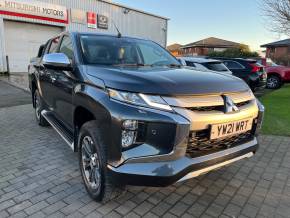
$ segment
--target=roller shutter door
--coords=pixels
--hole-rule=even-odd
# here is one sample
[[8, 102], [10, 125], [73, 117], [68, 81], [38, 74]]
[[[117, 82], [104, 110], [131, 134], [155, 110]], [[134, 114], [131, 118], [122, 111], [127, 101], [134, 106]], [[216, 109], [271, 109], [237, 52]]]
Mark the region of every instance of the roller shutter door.
[[45, 43], [48, 39], [58, 34], [64, 30], [60, 27], [59, 27], [29, 23], [10, 21], [4, 21], [4, 31], [5, 47], [6, 55], [8, 55], [9, 61], [10, 73], [18, 73], [27, 72], [28, 65], [31, 58], [36, 56], [40, 45]]

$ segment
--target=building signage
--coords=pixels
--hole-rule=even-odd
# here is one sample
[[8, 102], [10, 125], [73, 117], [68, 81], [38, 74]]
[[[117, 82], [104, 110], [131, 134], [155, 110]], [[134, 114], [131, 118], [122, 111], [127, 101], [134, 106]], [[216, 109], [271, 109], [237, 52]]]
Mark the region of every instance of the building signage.
[[71, 16], [70, 16], [72, 24], [73, 23], [86, 24], [87, 21], [86, 12], [82, 10], [76, 9], [71, 9]]
[[97, 24], [98, 28], [103, 29], [108, 29], [108, 17], [103, 15], [99, 15], [98, 13], [97, 20]]
[[42, 2], [31, 0], [0, 0], [0, 14], [27, 18], [44, 20], [54, 22], [67, 23], [68, 21], [68, 16], [66, 7], [58, 5], [50, 4]]
[[95, 29], [97, 28], [96, 13], [92, 12], [87, 12], [87, 22], [88, 28], [92, 28]]

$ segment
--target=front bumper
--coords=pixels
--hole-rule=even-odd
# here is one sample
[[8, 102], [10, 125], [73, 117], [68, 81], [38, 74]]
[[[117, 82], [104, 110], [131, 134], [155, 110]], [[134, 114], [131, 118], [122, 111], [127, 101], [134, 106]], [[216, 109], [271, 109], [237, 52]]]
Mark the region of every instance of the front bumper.
[[232, 162], [239, 159], [249, 157], [253, 155], [258, 148], [258, 143], [256, 137], [251, 141], [246, 143], [223, 151], [200, 157], [194, 158], [190, 158], [185, 156], [176, 160], [170, 161], [155, 162], [151, 162], [139, 163], [129, 162], [117, 167], [107, 166], [110, 173], [115, 179], [119, 183], [142, 186], [152, 186], [154, 187], [167, 186], [177, 182], [198, 176], [204, 173]]
[[[174, 146], [166, 153], [160, 146], [160, 142], [150, 141], [128, 150], [122, 152], [122, 160], [115, 164], [108, 164], [107, 169], [117, 183], [145, 186], [167, 186], [179, 181], [194, 177], [237, 160], [252, 156], [258, 148], [258, 142], [255, 133], [260, 129], [263, 117], [264, 108], [258, 100], [254, 100], [251, 96], [238, 94], [231, 94], [231, 98], [236, 102], [241, 101], [247, 101], [247, 105], [241, 106], [238, 113], [231, 113], [227, 114], [221, 111], [199, 112], [192, 111], [184, 108], [188, 108], [187, 104], [205, 104], [206, 100], [210, 105], [219, 104], [222, 100], [220, 96], [211, 96], [207, 99], [203, 97], [199, 97], [187, 99], [179, 99], [177, 103], [171, 102], [171, 105], [177, 105], [173, 108], [177, 113], [160, 112], [153, 110], [149, 111], [146, 109], [148, 113], [146, 119], [152, 119], [153, 115], [158, 115], [156, 120], [160, 122], [161, 114], [166, 124], [165, 118], [170, 119], [175, 123], [175, 135]], [[210, 125], [237, 120], [240, 120], [251, 117], [255, 120], [251, 131], [252, 137], [248, 140], [231, 147], [201, 156], [195, 157], [190, 157], [187, 152], [189, 135], [192, 132], [197, 132], [209, 129]], [[162, 132], [162, 134], [157, 134], [155, 139], [159, 139], [163, 141], [170, 136], [165, 126], [160, 126], [160, 123], [156, 126], [157, 132]], [[248, 97], [253, 100], [248, 101]], [[170, 101], [170, 99], [165, 100]]]

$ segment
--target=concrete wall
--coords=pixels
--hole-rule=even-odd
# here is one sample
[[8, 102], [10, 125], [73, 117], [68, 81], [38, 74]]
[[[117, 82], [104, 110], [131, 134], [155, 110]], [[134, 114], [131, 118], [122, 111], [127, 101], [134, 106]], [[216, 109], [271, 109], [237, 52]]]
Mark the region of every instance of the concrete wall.
[[5, 72], [7, 71], [6, 66], [6, 62], [5, 49], [4, 32], [4, 27], [3, 18], [0, 17], [0, 39], [3, 39], [1, 40], [0, 41], [0, 72]]

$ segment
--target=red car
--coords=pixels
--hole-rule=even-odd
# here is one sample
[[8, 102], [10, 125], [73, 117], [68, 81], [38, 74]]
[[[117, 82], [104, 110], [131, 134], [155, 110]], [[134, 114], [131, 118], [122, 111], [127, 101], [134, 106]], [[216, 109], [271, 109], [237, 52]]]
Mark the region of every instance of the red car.
[[267, 81], [267, 88], [271, 89], [275, 89], [280, 88], [283, 84], [284, 83], [290, 82], [290, 67], [282, 66], [275, 64], [271, 59], [265, 58], [261, 58], [257, 60], [260, 64], [264, 65], [268, 76]]

